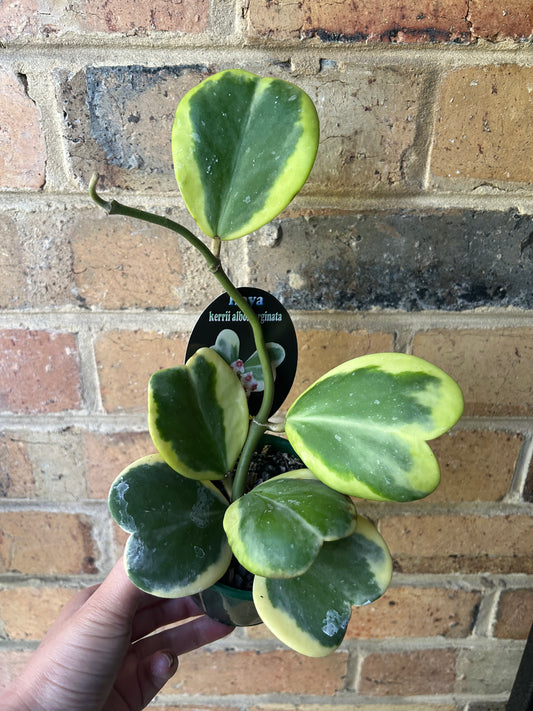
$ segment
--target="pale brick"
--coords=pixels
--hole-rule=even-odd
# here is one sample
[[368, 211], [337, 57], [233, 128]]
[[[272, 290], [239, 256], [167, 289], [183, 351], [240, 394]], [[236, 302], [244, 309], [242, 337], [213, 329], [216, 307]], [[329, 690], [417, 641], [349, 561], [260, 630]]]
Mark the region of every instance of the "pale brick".
[[44, 137], [42, 132], [40, 111], [28, 94], [24, 77], [5, 70], [0, 70], [0, 189], [39, 189], [44, 185], [46, 156]]
[[24, 436], [16, 433], [8, 433], [0, 435], [0, 498], [31, 498], [35, 493], [35, 482], [33, 470]]
[[87, 467], [87, 483], [89, 494], [92, 498], [107, 499], [111, 484], [124, 468], [139, 458], [155, 452], [155, 448], [148, 434], [131, 432], [122, 433], [106, 434], [87, 432], [84, 437], [84, 449], [86, 453]]
[[[252, 706], [250, 711], [391, 711], [391, 704], [330, 704], [325, 703], [313, 704], [306, 703], [304, 704], [276, 703], [272, 702]], [[411, 703], [401, 704], [401, 711], [457, 711], [457, 706], [448, 704], [439, 704]]]
[[27, 575], [48, 575], [94, 573], [98, 571], [95, 564], [96, 548], [92, 538], [90, 521], [84, 516], [79, 515], [28, 511], [4, 512], [0, 520], [0, 573], [19, 573]]
[[474, 36], [494, 41], [510, 38], [515, 40], [528, 38], [533, 33], [533, 8], [530, 0], [492, 0], [488, 2], [484, 0], [470, 0], [469, 6], [468, 20], [471, 24]]
[[[343, 689], [348, 657], [346, 653], [337, 652], [325, 658], [315, 659], [303, 656], [291, 651], [258, 652], [252, 651], [237, 651], [229, 650], [212, 652], [197, 651], [180, 658], [180, 666], [177, 673], [163, 689], [163, 693], [204, 694], [208, 687], [210, 695], [221, 696], [236, 694], [236, 680], [239, 694], [307, 694], [321, 696], [327, 696]], [[238, 680], [235, 674], [238, 668]]]
[[518, 647], [509, 648], [505, 646], [495, 645], [491, 648], [486, 650], [472, 649], [459, 650], [457, 664], [457, 680], [455, 686], [455, 692], [473, 696], [495, 694], [509, 694], [520, 662], [523, 650]]
[[81, 391], [76, 340], [74, 334], [33, 330], [2, 330], [0, 336], [0, 410], [24, 413], [48, 413], [81, 408]]
[[53, 587], [17, 587], [0, 589], [0, 617], [2, 621], [5, 635], [10, 640], [41, 640], [57, 617], [63, 607], [72, 597], [76, 593], [72, 589]]
[[441, 481], [434, 493], [425, 500], [432, 503], [447, 501], [451, 502], [468, 501], [499, 501], [508, 493], [519, 453], [524, 440], [522, 435], [503, 432], [456, 430], [431, 442], [430, 445], [436, 456], [441, 470]]
[[181, 97], [207, 76], [207, 68], [194, 65], [175, 66], [154, 68], [135, 65], [131, 66], [94, 66], [73, 74], [62, 71], [57, 74], [58, 94], [65, 115], [64, 130], [65, 143], [74, 176], [85, 184], [95, 171], [102, 176], [101, 185], [122, 188], [177, 191], [172, 162], [170, 140], [175, 111]]
[[364, 659], [361, 674], [359, 693], [375, 696], [400, 696], [444, 694], [453, 692], [455, 677], [455, 654], [453, 650], [443, 649], [427, 649], [418, 651], [388, 652], [370, 654]]
[[[533, 183], [533, 147], [530, 137], [530, 124], [525, 118], [533, 112], [533, 99], [528, 87], [533, 86], [533, 68], [516, 65], [504, 65], [470, 67], [448, 72], [444, 79], [440, 96], [433, 150], [431, 156], [431, 171], [434, 176], [449, 179], [438, 182], [450, 189], [452, 183], [465, 178], [481, 181], [492, 181]], [[465, 188], [459, 184], [458, 189]]]
[[397, 569], [405, 573], [477, 573], [481, 572], [533, 574], [533, 559], [531, 555], [531, 542], [533, 534], [533, 519], [526, 515], [495, 515], [487, 517], [464, 515], [414, 515], [396, 516], [380, 519], [380, 529], [389, 547]]
[[163, 336], [155, 332], [139, 331], [114, 331], [101, 334], [95, 344], [95, 350], [104, 407], [109, 412], [121, 410], [146, 410], [148, 382], [151, 375], [159, 369], [183, 364], [187, 340], [185, 334], [176, 334], [172, 336]]
[[533, 620], [533, 589], [519, 589], [517, 590], [507, 590], [502, 592], [499, 603], [494, 633], [496, 637], [514, 639], [527, 639]]
[[84, 460], [80, 445], [80, 433], [69, 428], [58, 432], [33, 432], [25, 434], [25, 440], [35, 480], [36, 495], [40, 498], [52, 501], [78, 501], [86, 497], [85, 471]]
[[298, 346], [298, 361], [297, 374], [286, 404], [290, 403], [300, 394], [326, 372], [338, 365], [348, 360], [371, 353], [386, 351], [392, 351], [394, 346], [394, 335], [381, 332], [374, 333], [361, 330], [351, 332], [309, 329], [297, 332]]
[[0, 261], [0, 309], [18, 308], [25, 303], [25, 281], [24, 266], [21, 259], [22, 246], [14, 220], [8, 214], [0, 216], [0, 242], [1, 246]]
[[447, 0], [438, 3], [409, 0], [399, 3], [392, 3], [381, 0], [370, 5], [342, 0], [336, 3], [324, 3], [317, 0], [308, 0], [295, 5], [287, 0], [280, 0], [274, 3], [263, 0], [251, 0], [247, 7], [248, 31], [250, 36], [260, 35], [282, 40], [316, 36], [324, 40], [405, 42], [420, 41], [449, 41], [453, 39], [468, 39], [469, 29], [466, 19], [468, 3], [464, 0]]
[[[71, 243], [76, 297], [85, 306], [91, 308], [116, 309], [138, 308], [149, 309], [197, 309], [206, 305], [209, 299], [213, 299], [220, 293], [221, 287], [208, 270], [204, 259], [189, 246], [182, 237], [167, 229], [148, 224], [142, 221], [115, 216], [110, 217], [100, 212], [77, 216], [67, 228]], [[181, 223], [191, 221], [178, 214], [175, 219]]]
[[503, 328], [501, 329], [452, 331], [438, 330], [419, 333], [414, 338], [413, 353], [430, 361], [441, 367], [459, 383], [465, 398], [465, 413], [469, 415], [500, 416], [526, 416], [531, 413], [533, 402], [533, 371], [531, 364], [533, 357], [533, 328]]

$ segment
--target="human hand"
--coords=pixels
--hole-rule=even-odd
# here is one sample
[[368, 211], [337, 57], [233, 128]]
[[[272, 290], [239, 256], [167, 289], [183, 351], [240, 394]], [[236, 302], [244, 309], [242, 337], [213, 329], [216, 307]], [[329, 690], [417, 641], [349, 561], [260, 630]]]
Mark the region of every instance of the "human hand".
[[[214, 621], [202, 614], [190, 598], [170, 599], [157, 598], [140, 591], [129, 581], [121, 559], [102, 584], [82, 591], [67, 604], [32, 657], [26, 669], [10, 686], [4, 699], [6, 711], [128, 711], [141, 711], [178, 669], [178, 656], [227, 635], [233, 628]], [[151, 635], [155, 630], [192, 617], [189, 621]]]

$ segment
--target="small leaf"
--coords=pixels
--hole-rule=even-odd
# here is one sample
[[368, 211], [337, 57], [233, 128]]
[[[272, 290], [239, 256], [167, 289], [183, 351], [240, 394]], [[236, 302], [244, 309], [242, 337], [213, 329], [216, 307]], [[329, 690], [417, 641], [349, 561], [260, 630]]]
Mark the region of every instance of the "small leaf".
[[311, 564], [317, 555], [324, 541], [340, 538], [348, 535], [355, 529], [356, 521], [355, 507], [349, 498], [330, 489], [316, 479], [288, 477], [282, 475], [265, 482], [231, 504], [224, 519], [224, 526], [232, 549], [239, 562], [254, 574], [272, 577], [291, 577], [303, 573]]
[[217, 352], [225, 361], [229, 365], [230, 365], [239, 359], [240, 340], [236, 332], [230, 329], [223, 329], [218, 335], [215, 343], [211, 348]]
[[168, 464], [182, 475], [198, 479], [221, 479], [233, 468], [246, 438], [248, 427], [248, 411], [245, 394], [236, 375], [220, 356], [210, 348], [200, 348], [189, 360], [186, 365], [162, 370], [155, 373], [149, 381], [149, 429], [152, 439], [158, 450]]
[[463, 402], [461, 391], [455, 382], [439, 368], [419, 358], [397, 353], [385, 353], [356, 358], [334, 369], [322, 377], [296, 400], [288, 411], [286, 425], [287, 438], [308, 468], [330, 487], [349, 495], [378, 500], [408, 501], [426, 496], [438, 485], [440, 477], [438, 464], [426, 441], [441, 435], [454, 424], [462, 414]]
[[[257, 351], [253, 351], [255, 352], [245, 361], [243, 366], [245, 374], [249, 373], [257, 384], [256, 392], [262, 392], [264, 389], [264, 380], [262, 368]], [[279, 344], [270, 342], [265, 344], [268, 355], [275, 375], [276, 368], [282, 363], [285, 358], [285, 349]]]
[[283, 80], [259, 77], [246, 71], [228, 70], [211, 76], [187, 93], [177, 108], [172, 135], [172, 149], [176, 178], [186, 205], [200, 228], [209, 236], [229, 240], [248, 234], [270, 221], [285, 208], [305, 182], [313, 164], [318, 145], [318, 121], [315, 108], [310, 98], [299, 88]]
[[223, 519], [228, 503], [212, 483], [189, 479], [178, 474], [157, 455], [150, 455], [135, 462], [123, 471], [112, 485], [109, 496], [109, 506], [112, 516], [123, 529], [131, 534], [126, 545], [124, 556], [127, 573], [134, 584], [142, 590], [161, 597], [180, 597], [196, 593], [215, 583], [229, 566], [232, 554], [223, 530]]
[[276, 579], [256, 576], [254, 580], [253, 595], [255, 605], [264, 623], [284, 643], [298, 652], [313, 657], [325, 656], [336, 649], [343, 640], [351, 615], [352, 605], [364, 605], [380, 597], [388, 587], [392, 573], [392, 562], [386, 544], [373, 525], [365, 519], [358, 517], [356, 531], [350, 536], [324, 544], [318, 556], [307, 572], [300, 576], [288, 579]]

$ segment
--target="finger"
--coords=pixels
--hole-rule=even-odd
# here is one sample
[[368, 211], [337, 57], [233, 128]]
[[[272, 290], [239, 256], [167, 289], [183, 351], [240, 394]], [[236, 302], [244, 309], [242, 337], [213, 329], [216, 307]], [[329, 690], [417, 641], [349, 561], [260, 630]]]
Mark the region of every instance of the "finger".
[[150, 656], [155, 652], [162, 649], [170, 649], [177, 655], [181, 655], [215, 641], [231, 633], [234, 628], [211, 619], [203, 615], [183, 624], [166, 630], [137, 641], [133, 647], [138, 658], [144, 658]]
[[86, 601], [85, 615], [87, 620], [96, 622], [101, 628], [107, 625], [123, 629], [130, 625], [136, 610], [145, 595], [128, 579], [122, 557], [114, 566], [104, 581]]
[[142, 711], [178, 669], [178, 659], [171, 650], [159, 650], [144, 659], [139, 659], [136, 653], [132, 651], [126, 657], [107, 702], [103, 707], [103, 711], [117, 711], [117, 709], [127, 709], [131, 711]]
[[190, 597], [185, 598], [171, 599], [154, 598], [152, 603], [138, 609], [133, 622], [132, 635], [133, 642], [162, 627], [203, 614]]
[[178, 659], [172, 651], [168, 650], [154, 652], [152, 656], [140, 663], [138, 670], [138, 676], [141, 689], [142, 703], [142, 709], [147, 705], [175, 673], [178, 667]]

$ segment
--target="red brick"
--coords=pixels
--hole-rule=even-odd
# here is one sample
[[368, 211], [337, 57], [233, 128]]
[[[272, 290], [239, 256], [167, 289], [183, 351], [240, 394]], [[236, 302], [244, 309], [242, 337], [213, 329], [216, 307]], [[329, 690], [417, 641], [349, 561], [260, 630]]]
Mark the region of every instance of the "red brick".
[[129, 432], [123, 433], [105, 434], [86, 432], [84, 438], [84, 448], [86, 452], [87, 470], [87, 484], [89, 497], [99, 499], [107, 499], [110, 486], [123, 469], [137, 459], [141, 457], [155, 452], [155, 448], [148, 434]]
[[210, 695], [223, 696], [237, 693], [242, 694], [306, 694], [322, 696], [329, 696], [343, 689], [348, 655], [338, 652], [324, 658], [314, 659], [303, 656], [291, 651], [258, 652], [225, 650], [216, 652], [196, 651], [181, 658], [177, 674], [164, 688], [163, 693], [198, 694], [205, 694], [208, 688]]
[[442, 636], [451, 638], [468, 637], [474, 621], [477, 608], [481, 598], [480, 592], [434, 588], [406, 588], [390, 588], [383, 596], [373, 603], [362, 607], [355, 607], [347, 631], [347, 639], [403, 637], [421, 637]]
[[453, 691], [455, 679], [455, 655], [452, 650], [444, 649], [397, 652], [387, 652], [368, 655], [363, 662], [359, 693], [378, 696], [400, 696], [446, 694]]
[[85, 516], [71, 514], [65, 514], [31, 511], [20, 511], [16, 512], [3, 512], [0, 521], [0, 573], [19, 573], [27, 575], [48, 575], [94, 573], [98, 571], [95, 564], [96, 550], [92, 537], [91, 524]]
[[417, 334], [414, 339], [413, 353], [438, 365], [456, 379], [463, 391], [465, 399], [465, 414], [488, 416], [528, 416], [533, 406], [533, 370], [530, 365], [533, 360], [533, 329], [524, 327], [487, 330], [471, 330], [455, 331], [435, 330]]
[[517, 39], [528, 38], [533, 31], [533, 9], [530, 0], [514, 0], [510, 2], [506, 0], [470, 0], [468, 20], [471, 24], [473, 36], [494, 41], [506, 38]]
[[72, 589], [52, 587], [19, 587], [13, 588], [0, 589], [0, 615], [7, 638], [11, 640], [35, 640], [39, 641], [43, 638], [63, 607], [75, 593]]
[[23, 498], [35, 496], [35, 483], [32, 466], [29, 456], [26, 443], [23, 437], [14, 433], [0, 435], [0, 497], [11, 498]]
[[533, 68], [518, 65], [502, 64], [503, 65], [467, 67], [448, 72], [443, 81], [431, 160], [431, 171], [434, 175], [455, 180], [466, 178], [487, 181], [510, 181], [528, 183], [533, 182], [533, 146], [530, 140], [529, 123], [523, 118], [532, 112], [532, 99], [528, 87], [533, 86]]
[[519, 453], [524, 440], [522, 435], [503, 432], [456, 430], [429, 443], [441, 467], [441, 482], [435, 492], [424, 500], [428, 502], [491, 501], [499, 501], [508, 493]]
[[82, 0], [80, 9], [75, 13], [79, 20], [79, 30], [104, 32], [163, 31], [197, 33], [205, 29], [208, 17], [209, 7], [207, 0], [194, 0], [194, 2], [183, 2], [179, 0], [155, 0], [148, 5], [141, 3], [132, 3], [125, 0]]
[[287, 0], [272, 2], [265, 0], [251, 0], [247, 9], [250, 35], [269, 36], [279, 40], [315, 36], [325, 39], [361, 41], [361, 40], [410, 42], [415, 41], [447, 41], [457, 38], [468, 39], [469, 27], [466, 21], [468, 3], [464, 0], [445, 0], [439, 3], [431, 2], [422, 3], [409, 0], [399, 3], [392, 3], [382, 0], [371, 5], [343, 1], [335, 3], [324, 3], [317, 0], [309, 0], [295, 5]]
[[101, 335], [96, 342], [95, 351], [100, 379], [102, 398], [105, 409], [109, 412], [121, 410], [146, 410], [148, 381], [152, 373], [160, 369], [180, 365], [184, 362], [187, 338], [183, 333], [172, 336], [163, 336], [157, 333], [144, 331], [113, 331]]
[[469, 515], [407, 515], [381, 519], [380, 530], [388, 544], [397, 569], [405, 573], [474, 573], [481, 572], [533, 574], [533, 559], [531, 555], [531, 542], [533, 534], [533, 519], [526, 515], [496, 515], [489, 517]]
[[527, 639], [533, 619], [533, 589], [519, 589], [517, 590], [507, 590], [502, 592], [499, 604], [494, 632], [495, 637], [515, 639]]
[[0, 39], [8, 41], [35, 32], [39, 23], [39, 5], [38, 0], [13, 0], [13, 1], [0, 3]]
[[208, 299], [217, 296], [222, 290], [207, 268], [204, 260], [189, 248], [185, 240], [169, 230], [144, 223], [138, 220], [107, 216], [103, 212], [97, 216], [84, 214], [72, 220], [70, 225], [65, 227], [69, 235], [72, 248], [73, 268], [77, 298], [86, 306], [108, 309], [147, 308], [167, 309], [200, 308], [206, 305]]
[[43, 186], [45, 179], [45, 167], [46, 159], [44, 138], [41, 127], [40, 111], [27, 92], [23, 79], [8, 71], [0, 70], [0, 125], [2, 129], [0, 136], [0, 188], [9, 189], [38, 189]]
[[22, 413], [48, 413], [81, 408], [81, 389], [78, 365], [76, 337], [72, 334], [56, 332], [31, 330], [2, 330], [0, 336], [0, 409]]

